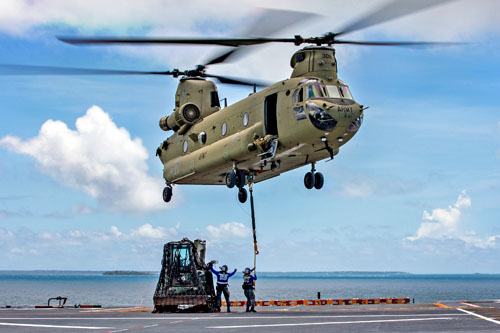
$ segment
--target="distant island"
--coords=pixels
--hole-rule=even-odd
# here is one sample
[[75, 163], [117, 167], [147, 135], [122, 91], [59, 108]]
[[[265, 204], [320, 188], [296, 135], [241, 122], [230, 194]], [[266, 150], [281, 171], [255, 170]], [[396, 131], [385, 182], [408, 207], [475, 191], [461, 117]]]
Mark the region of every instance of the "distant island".
[[136, 275], [145, 276], [156, 275], [150, 272], [136, 271], [123, 271], [117, 270], [115, 271], [106, 271], [101, 274], [106, 275]]

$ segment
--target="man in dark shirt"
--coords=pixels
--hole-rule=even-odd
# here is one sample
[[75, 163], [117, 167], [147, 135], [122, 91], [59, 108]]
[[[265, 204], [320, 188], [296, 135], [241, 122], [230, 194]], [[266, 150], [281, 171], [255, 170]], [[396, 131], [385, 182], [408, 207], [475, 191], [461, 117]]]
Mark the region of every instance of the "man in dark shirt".
[[227, 312], [231, 312], [230, 309], [230, 294], [228, 286], [228, 279], [236, 273], [237, 269], [234, 269], [233, 273], [228, 273], [228, 265], [224, 265], [218, 268], [222, 271], [217, 271], [210, 265], [211, 272], [217, 276], [217, 288], [216, 286], [217, 294], [217, 311], [220, 311], [221, 303], [221, 297], [223, 292], [226, 301], [227, 307]]
[[256, 312], [255, 307], [255, 302], [254, 281], [258, 279], [257, 278], [256, 274], [252, 275], [251, 273], [255, 268], [251, 270], [248, 267], [244, 269], [243, 274], [243, 282], [242, 287], [244, 291], [244, 293], [247, 299], [246, 308], [246, 312]]

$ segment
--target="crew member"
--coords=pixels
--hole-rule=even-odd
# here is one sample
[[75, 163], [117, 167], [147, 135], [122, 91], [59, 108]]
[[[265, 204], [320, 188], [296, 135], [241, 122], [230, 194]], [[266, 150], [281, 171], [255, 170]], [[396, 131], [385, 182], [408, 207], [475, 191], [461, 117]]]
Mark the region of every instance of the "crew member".
[[255, 270], [255, 268], [251, 269], [247, 267], [247, 268], [244, 269], [243, 274], [243, 282], [242, 287], [244, 291], [245, 296], [247, 299], [246, 308], [246, 312], [256, 312], [255, 307], [255, 302], [254, 281], [258, 279], [257, 278], [256, 274], [252, 276], [251, 272]]
[[217, 311], [220, 311], [221, 305], [221, 297], [223, 292], [226, 301], [227, 307], [227, 312], [231, 312], [230, 309], [230, 294], [228, 286], [228, 279], [236, 273], [237, 269], [234, 269], [233, 273], [228, 273], [228, 265], [224, 265], [218, 268], [222, 271], [216, 271], [211, 265], [210, 268], [213, 274], [217, 275], [217, 288], [216, 286], [217, 294]]

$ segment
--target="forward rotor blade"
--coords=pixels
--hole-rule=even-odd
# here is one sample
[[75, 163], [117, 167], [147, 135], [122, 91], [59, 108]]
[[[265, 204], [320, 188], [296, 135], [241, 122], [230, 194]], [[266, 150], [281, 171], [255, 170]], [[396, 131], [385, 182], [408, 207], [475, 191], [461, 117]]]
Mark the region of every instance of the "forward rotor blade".
[[5, 64], [0, 64], [0, 75], [172, 75], [175, 73], [168, 71], [142, 71], [120, 70], [98, 69], [64, 67], [44, 66], [21, 65]]
[[366, 28], [378, 24], [399, 18], [429, 8], [455, 0], [423, 0], [409, 1], [393, 0], [380, 8], [372, 12], [345, 26], [336, 33], [334, 33], [335, 36], [339, 36], [351, 32]]
[[256, 81], [251, 81], [238, 78], [236, 78], [225, 76], [206, 74], [205, 73], [205, 77], [208, 77], [216, 79], [222, 83], [227, 84], [243, 85], [248, 86], [254, 86], [265, 87], [269, 85], [268, 83]]
[[433, 42], [419, 41], [415, 42], [401, 41], [392, 41], [394, 42], [388, 41], [389, 42], [381, 41], [354, 41], [338, 40], [334, 40], [332, 44], [349, 44], [356, 45], [379, 46], [400, 46], [404, 47], [421, 46], [449, 46], [466, 44], [468, 43], [456, 42]]

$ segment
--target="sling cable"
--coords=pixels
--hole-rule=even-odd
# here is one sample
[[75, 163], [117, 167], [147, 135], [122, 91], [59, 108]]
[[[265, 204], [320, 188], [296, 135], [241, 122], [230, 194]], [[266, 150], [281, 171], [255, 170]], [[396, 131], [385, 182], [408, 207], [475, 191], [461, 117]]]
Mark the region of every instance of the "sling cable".
[[254, 274], [256, 274], [256, 258], [259, 253], [258, 249], [256, 233], [255, 213], [253, 195], [253, 182], [250, 182], [248, 186], [249, 186], [250, 198], [251, 209], [252, 227], [253, 231], [254, 249]]

